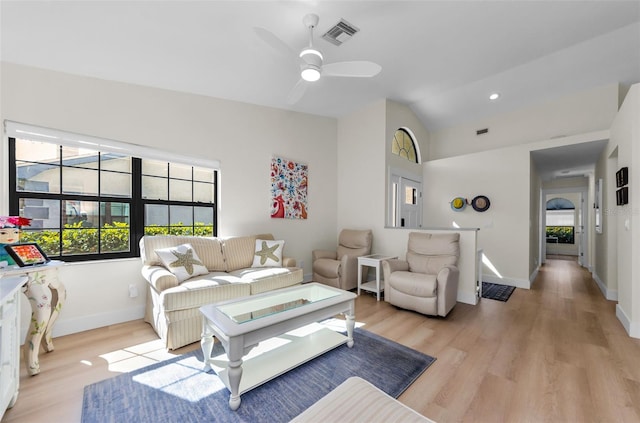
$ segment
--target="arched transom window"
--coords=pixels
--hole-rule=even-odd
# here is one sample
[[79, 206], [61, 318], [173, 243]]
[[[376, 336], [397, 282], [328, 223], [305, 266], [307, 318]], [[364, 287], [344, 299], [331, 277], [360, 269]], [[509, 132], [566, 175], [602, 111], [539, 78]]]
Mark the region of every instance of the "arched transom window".
[[395, 133], [392, 141], [391, 150], [393, 154], [406, 159], [411, 162], [418, 163], [418, 159], [415, 146], [414, 141], [410, 134], [404, 129], [400, 128]]

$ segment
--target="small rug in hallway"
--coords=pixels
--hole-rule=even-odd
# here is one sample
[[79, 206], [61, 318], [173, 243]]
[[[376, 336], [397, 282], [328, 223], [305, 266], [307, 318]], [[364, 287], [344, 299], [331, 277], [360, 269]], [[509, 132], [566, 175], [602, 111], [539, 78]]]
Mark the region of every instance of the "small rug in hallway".
[[505, 302], [508, 300], [515, 289], [515, 287], [511, 286], [496, 284], [492, 283], [482, 282], [482, 297], [484, 298], [496, 300]]
[[[181, 423], [194, 422], [287, 422], [310, 406], [349, 377], [359, 376], [396, 398], [422, 374], [436, 359], [362, 329], [356, 329], [354, 333], [354, 347], [340, 346], [242, 395], [240, 408], [234, 413], [228, 406], [229, 392], [215, 373], [202, 372], [202, 351], [198, 350], [133, 372], [120, 375], [85, 387], [83, 400], [82, 423], [115, 422], [163, 422], [176, 421]], [[222, 352], [222, 346], [216, 342], [213, 353]]]

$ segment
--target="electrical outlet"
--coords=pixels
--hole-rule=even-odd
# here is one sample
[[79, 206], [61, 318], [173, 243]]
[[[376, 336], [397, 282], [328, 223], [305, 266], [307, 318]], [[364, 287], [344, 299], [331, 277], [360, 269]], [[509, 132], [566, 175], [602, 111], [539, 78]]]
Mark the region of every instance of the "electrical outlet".
[[138, 289], [136, 285], [132, 284], [130, 284], [129, 287], [129, 296], [130, 298], [134, 298], [138, 296]]

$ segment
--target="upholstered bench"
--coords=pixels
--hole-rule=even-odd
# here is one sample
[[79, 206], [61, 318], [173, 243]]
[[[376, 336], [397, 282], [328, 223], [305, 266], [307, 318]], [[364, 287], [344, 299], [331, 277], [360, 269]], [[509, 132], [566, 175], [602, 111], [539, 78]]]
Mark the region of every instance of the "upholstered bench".
[[351, 377], [345, 381], [291, 421], [296, 423], [309, 422], [316, 422], [320, 423], [333, 422], [365, 423], [378, 422], [391, 423], [396, 422], [400, 423], [415, 422], [434, 422], [418, 413], [385, 393], [364, 379], [357, 377]]

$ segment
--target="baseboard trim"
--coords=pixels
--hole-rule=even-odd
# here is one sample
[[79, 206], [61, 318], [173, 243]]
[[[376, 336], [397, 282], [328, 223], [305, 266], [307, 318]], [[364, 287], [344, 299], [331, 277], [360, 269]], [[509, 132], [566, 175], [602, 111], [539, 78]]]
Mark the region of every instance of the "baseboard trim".
[[527, 289], [531, 289], [531, 283], [529, 280], [510, 278], [500, 278], [495, 276], [489, 275], [483, 275], [483, 281], [486, 282], [504, 285], [513, 286], [517, 288]]
[[539, 271], [540, 266], [538, 264], [530, 276], [529, 279], [529, 289], [532, 287], [535, 280]]
[[628, 335], [631, 337], [640, 339], [640, 323], [631, 321], [618, 303], [616, 306], [616, 316], [623, 326]]
[[606, 285], [595, 272], [592, 272], [592, 277], [598, 286], [603, 295], [607, 300], [616, 301], [618, 300], [618, 291], [616, 290], [610, 290]]
[[[76, 333], [99, 328], [115, 324], [141, 319], [144, 317], [145, 307], [144, 304], [126, 309], [121, 309], [109, 312], [69, 319], [61, 319], [56, 322], [52, 333], [52, 337], [57, 337]], [[25, 339], [29, 327], [23, 327], [21, 330], [21, 339]]]
[[471, 293], [466, 292], [462, 292], [458, 291], [457, 301], [459, 302], [472, 305], [476, 305], [478, 302], [477, 296]]

